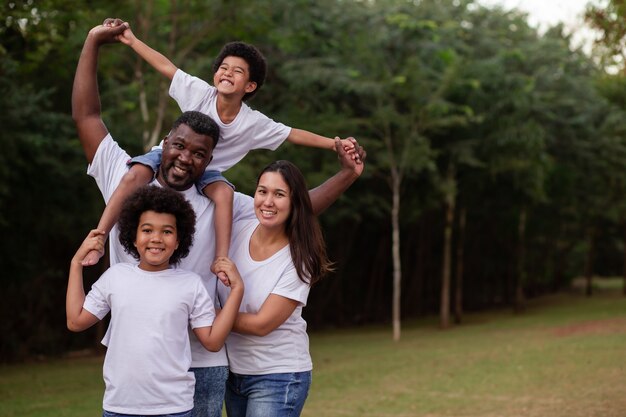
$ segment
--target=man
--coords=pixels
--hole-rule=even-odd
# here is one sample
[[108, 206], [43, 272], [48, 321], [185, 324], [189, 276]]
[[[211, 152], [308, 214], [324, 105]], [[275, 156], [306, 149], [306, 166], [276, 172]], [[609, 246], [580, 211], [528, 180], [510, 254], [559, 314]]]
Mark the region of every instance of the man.
[[[169, 134], [164, 138], [162, 162], [154, 182], [164, 187], [169, 187], [182, 193], [191, 204], [197, 216], [196, 233], [190, 253], [181, 263], [179, 267], [199, 273], [212, 297], [216, 290], [217, 280], [209, 269], [215, 250], [213, 223], [214, 206], [212, 202], [197, 192], [193, 184], [204, 171], [211, 159], [215, 142], [210, 127], [207, 131], [201, 126], [215, 124], [209, 117], [196, 112], [185, 112], [174, 124]], [[75, 75], [72, 97], [72, 113], [89, 166], [87, 173], [95, 178], [103, 197], [107, 202], [128, 169], [126, 163], [131, 158], [113, 139], [102, 119], [97, 81], [97, 63], [100, 45], [113, 43], [126, 28], [122, 23], [110, 26], [97, 26], [90, 31], [85, 41]], [[224, 349], [216, 353], [207, 352], [191, 335], [192, 366], [196, 379], [196, 389], [194, 397], [194, 416], [221, 416], [221, 411], [226, 379], [228, 374], [227, 359]], [[360, 175], [364, 167], [361, 162], [365, 157], [365, 152], [353, 139], [358, 156], [355, 160], [347, 154], [337, 138], [336, 147], [341, 165], [340, 171], [320, 186], [310, 192], [314, 210], [318, 214], [332, 204]], [[233, 223], [254, 217], [252, 198], [236, 192], [233, 204]], [[133, 259], [123, 250], [117, 238], [117, 230], [113, 229], [110, 238], [111, 264]]]

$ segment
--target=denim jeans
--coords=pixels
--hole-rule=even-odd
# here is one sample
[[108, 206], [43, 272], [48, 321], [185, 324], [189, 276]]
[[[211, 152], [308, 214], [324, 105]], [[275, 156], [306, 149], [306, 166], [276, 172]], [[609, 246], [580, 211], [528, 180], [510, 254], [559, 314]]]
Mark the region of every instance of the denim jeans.
[[309, 391], [312, 376], [311, 371], [304, 372], [257, 375], [241, 375], [230, 372], [226, 386], [225, 404], [228, 417], [296, 417], [300, 415]]
[[193, 417], [221, 417], [225, 391], [225, 386], [228, 375], [228, 367], [224, 366], [215, 366], [217, 367], [195, 368], [190, 368], [194, 373], [196, 381], [195, 385]]
[[192, 410], [187, 411], [185, 412], [169, 414], [158, 415], [158, 416], [153, 415], [149, 416], [139, 415], [134, 415], [122, 414], [111, 412], [104, 410], [103, 413], [103, 417], [192, 417]]

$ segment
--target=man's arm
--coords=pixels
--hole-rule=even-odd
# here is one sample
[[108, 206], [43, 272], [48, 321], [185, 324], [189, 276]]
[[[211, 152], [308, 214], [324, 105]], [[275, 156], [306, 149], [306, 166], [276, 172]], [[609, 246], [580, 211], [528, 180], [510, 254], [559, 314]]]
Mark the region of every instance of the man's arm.
[[84, 43], [77, 67], [72, 92], [72, 116], [76, 126], [79, 138], [89, 164], [92, 162], [99, 145], [108, 133], [107, 129], [101, 117], [101, 109], [97, 78], [97, 71], [99, 48], [102, 44], [116, 42], [116, 37], [123, 32], [126, 26], [110, 27], [98, 26], [90, 30]]
[[335, 142], [335, 148], [342, 168], [339, 172], [319, 186], [309, 191], [314, 213], [315, 215], [319, 215], [340, 197], [362, 173], [364, 168], [364, 161], [366, 157], [366, 153], [362, 146], [358, 145], [357, 141], [353, 138], [346, 139], [354, 144], [355, 157], [345, 150], [340, 139], [336, 137]]

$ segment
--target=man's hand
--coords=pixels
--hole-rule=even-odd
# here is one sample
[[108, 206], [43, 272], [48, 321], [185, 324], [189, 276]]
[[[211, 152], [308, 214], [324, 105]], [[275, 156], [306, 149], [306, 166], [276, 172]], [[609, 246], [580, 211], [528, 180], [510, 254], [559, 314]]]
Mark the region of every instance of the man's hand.
[[[366, 153], [362, 146], [360, 146], [356, 140], [352, 137], [342, 140], [338, 137], [335, 137], [335, 149], [337, 153], [342, 170], [346, 170], [354, 172], [356, 176], [360, 176], [364, 168], [364, 161], [366, 157]], [[346, 146], [345, 142], [348, 142], [352, 144], [352, 149], [348, 149], [351, 147]]]
[[125, 22], [120, 19], [106, 19], [105, 24], [97, 26], [91, 29], [88, 36], [96, 41], [100, 45], [102, 44], [120, 42], [119, 36], [130, 26]]
[[135, 36], [130, 27], [129, 23], [117, 18], [108, 18], [103, 21], [103, 26], [113, 28], [121, 26], [125, 27], [124, 31], [116, 38], [116, 40], [126, 45], [131, 46], [137, 38]]

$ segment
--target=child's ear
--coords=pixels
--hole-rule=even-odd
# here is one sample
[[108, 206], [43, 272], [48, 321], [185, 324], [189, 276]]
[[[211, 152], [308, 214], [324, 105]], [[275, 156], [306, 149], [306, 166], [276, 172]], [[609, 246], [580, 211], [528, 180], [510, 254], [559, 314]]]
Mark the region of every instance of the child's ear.
[[257, 83], [255, 82], [250, 81], [247, 85], [245, 91], [246, 93], [250, 93], [256, 90], [257, 86]]

